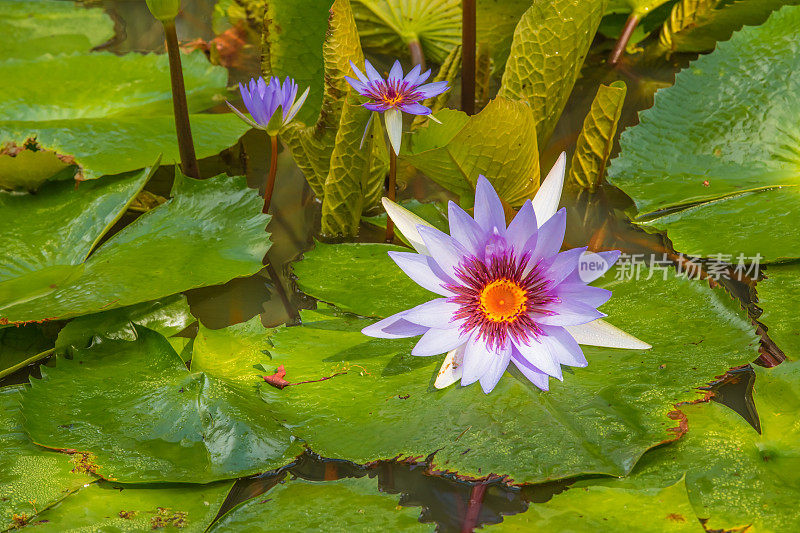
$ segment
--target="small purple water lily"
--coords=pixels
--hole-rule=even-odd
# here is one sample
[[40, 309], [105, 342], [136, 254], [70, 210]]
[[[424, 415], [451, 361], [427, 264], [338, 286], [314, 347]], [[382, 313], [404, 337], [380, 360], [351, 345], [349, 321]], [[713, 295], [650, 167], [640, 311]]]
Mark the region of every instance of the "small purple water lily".
[[368, 60], [365, 60], [365, 76], [351, 60], [351, 67], [357, 78], [345, 77], [349, 84], [361, 95], [370, 98], [372, 102], [362, 104], [366, 109], [384, 114], [387, 132], [395, 154], [399, 154], [402, 134], [402, 112], [417, 115], [425, 115], [434, 120], [431, 109], [421, 104], [420, 101], [439, 95], [449, 89], [446, 80], [422, 85], [429, 78], [431, 70], [421, 73], [421, 67], [417, 64], [405, 77], [400, 62], [395, 61], [386, 80], [381, 76]]
[[[242, 99], [247, 110], [251, 114], [252, 119], [248, 117], [226, 101], [227, 105], [243, 120], [255, 128], [265, 130], [271, 136], [275, 135], [294, 118], [304, 103], [309, 93], [310, 87], [306, 89], [299, 99], [295, 100], [298, 92], [298, 86], [293, 79], [287, 76], [282, 85], [278, 77], [271, 77], [268, 84], [263, 77], [251, 79], [247, 86], [240, 83], [239, 86]], [[279, 107], [283, 110], [281, 114], [276, 113]]]
[[389, 317], [363, 329], [365, 335], [383, 338], [401, 338], [423, 335], [412, 351], [415, 356], [433, 356], [448, 352], [435, 383], [436, 388], [443, 388], [459, 380], [463, 386], [479, 381], [484, 392], [488, 393], [496, 386], [511, 361], [538, 389], [548, 390], [550, 376], [563, 381], [561, 365], [580, 367], [588, 365], [579, 344], [646, 350], [652, 347], [602, 320], [606, 315], [596, 309], [612, 296], [609, 290], [588, 285], [607, 271], [619, 257], [619, 251], [589, 253], [595, 267], [588, 272], [578, 267], [587, 258], [585, 247], [560, 252], [566, 228], [566, 209], [557, 210], [563, 185], [565, 158], [563, 153], [532, 201], [527, 200], [510, 225], [506, 227], [503, 207], [497, 194], [487, 179], [480, 175], [476, 189], [474, 219], [453, 202], [449, 202], [449, 222], [451, 235], [441, 232], [400, 206], [383, 198], [387, 212], [418, 253], [389, 252], [390, 256], [412, 280], [441, 297]]

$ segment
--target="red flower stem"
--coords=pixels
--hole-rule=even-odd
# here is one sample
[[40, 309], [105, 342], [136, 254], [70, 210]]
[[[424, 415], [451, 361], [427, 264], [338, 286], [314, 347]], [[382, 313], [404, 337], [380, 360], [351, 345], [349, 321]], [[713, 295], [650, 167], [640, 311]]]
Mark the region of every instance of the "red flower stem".
[[[389, 150], [390, 156], [390, 164], [387, 197], [391, 200], [396, 202], [396, 187], [397, 157], [392, 146]], [[387, 216], [387, 221], [385, 238], [385, 242], [390, 243], [394, 241], [394, 224], [390, 217]]]
[[419, 65], [422, 71], [426, 71], [426, 63], [424, 53], [421, 44], [418, 40], [414, 40], [408, 43], [409, 50], [413, 66], [414, 65]]
[[632, 35], [638, 24], [639, 18], [637, 14], [631, 13], [628, 18], [622, 32], [613, 49], [607, 61], [609, 65], [614, 66], [618, 63], [622, 56]]
[[478, 520], [482, 506], [487, 486], [486, 484], [481, 482], [476, 484], [472, 487], [467, 510], [462, 527], [462, 533], [469, 533], [473, 532], [478, 524]]
[[184, 174], [195, 179], [199, 179], [200, 175], [191, 133], [181, 60], [174, 18], [172, 21], [163, 22], [166, 40], [166, 46], [169, 62], [174, 115], [176, 127], [177, 138], [182, 170]]
[[475, 0], [462, 0], [462, 61], [461, 84], [461, 107], [463, 111], [469, 115], [474, 114], [475, 106], [476, 64], [476, 4]]
[[262, 212], [266, 214], [269, 210], [273, 193], [276, 177], [278, 150], [278, 141], [277, 136], [268, 136], [271, 143], [271, 149], [270, 168], [264, 195], [264, 205]]

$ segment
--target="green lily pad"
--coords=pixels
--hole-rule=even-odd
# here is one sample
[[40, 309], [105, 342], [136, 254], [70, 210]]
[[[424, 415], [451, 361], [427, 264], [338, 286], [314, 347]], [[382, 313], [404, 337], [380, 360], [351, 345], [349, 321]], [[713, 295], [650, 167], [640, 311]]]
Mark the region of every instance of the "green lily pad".
[[5, 255], [0, 261], [0, 317], [6, 316], [2, 309], [47, 295], [77, 279], [83, 272], [85, 259], [112, 226], [121, 216], [148, 180], [155, 167], [140, 172], [110, 177], [102, 182], [88, 182], [77, 188], [70, 182], [53, 182], [44, 187], [36, 194], [17, 194], [0, 191], [0, 212], [5, 220], [14, 221], [0, 228], [0, 239], [4, 244]]
[[[33, 444], [22, 426], [22, 417], [19, 405], [21, 387], [0, 387], [0, 480], [0, 530], [4, 531], [27, 520], [41, 510], [64, 498], [86, 484], [93, 482], [95, 478], [89, 475], [79, 467], [79, 455], [70, 455], [46, 450]], [[53, 411], [52, 406], [42, 412], [48, 413]]]
[[794, 531], [800, 527], [800, 519], [793, 506], [796, 494], [800, 491], [800, 454], [797, 446], [800, 441], [800, 426], [795, 415], [800, 406], [800, 364], [786, 362], [773, 369], [755, 368], [756, 378], [754, 396], [763, 432], [759, 434], [738, 414], [719, 403], [709, 402], [681, 407], [688, 420], [688, 433], [676, 442], [646, 453], [628, 478], [617, 480], [598, 480], [582, 481], [579, 485], [600, 484], [616, 487], [636, 488], [658, 486], [685, 477], [690, 499], [699, 518], [706, 519], [706, 530], [730, 530], [767, 531]]
[[770, 265], [765, 272], [766, 278], [758, 282], [757, 289], [759, 305], [764, 311], [758, 320], [767, 326], [769, 336], [785, 354], [790, 359], [795, 360], [800, 359], [800, 320], [791, 302], [796, 302], [800, 297], [800, 264], [790, 264], [786, 265]]
[[103, 9], [77, 7], [74, 3], [52, 0], [38, 0], [34, 2], [27, 0], [1, 0], [0, 5], [0, 58], [32, 58], [48, 53], [89, 52], [92, 48], [109, 40], [114, 34], [114, 22]]
[[179, 530], [186, 533], [205, 531], [217, 514], [234, 482], [222, 482], [205, 485], [126, 485], [104, 481], [100, 481], [84, 488], [36, 516], [28, 525], [33, 531], [42, 532], [110, 531], [119, 532], [135, 532], [153, 530]]
[[[32, 281], [25, 277], [23, 289], [31, 292], [31, 297], [0, 301], [0, 321], [7, 323], [67, 318], [116, 308], [156, 299], [192, 288], [223, 283], [237, 277], [250, 275], [262, 269], [261, 261], [270, 245], [268, 234], [263, 231], [270, 216], [261, 213], [262, 202], [256, 191], [247, 188], [245, 177], [220, 176], [204, 180], [185, 178], [176, 186], [171, 200], [144, 214], [100, 246], [85, 262], [65, 268], [59, 265], [53, 268], [68, 271], [71, 275], [56, 288], [51, 287], [52, 270], [35, 271]], [[25, 240], [34, 249], [44, 243], [50, 243], [64, 223], [49, 214], [36, 231], [21, 233], [19, 241]], [[79, 212], [84, 204], [78, 201], [68, 204], [66, 212]], [[31, 196], [30, 204], [35, 206], [40, 195]], [[88, 237], [89, 245], [95, 237]]]
[[461, 43], [461, 2], [457, 0], [436, 0], [425, 2], [394, 2], [387, 0], [352, 0], [353, 11], [362, 44], [366, 51], [394, 56], [409, 56], [408, 44], [415, 41], [420, 43], [426, 59], [441, 64], [453, 48]]
[[326, 532], [343, 531], [352, 532], [393, 531], [432, 531], [434, 527], [418, 522], [418, 509], [399, 506], [395, 496], [378, 492], [376, 480], [365, 477], [341, 479], [331, 482], [315, 482], [298, 479], [282, 482], [264, 494], [242, 503], [227, 513], [210, 529], [209, 533], [236, 532], [322, 531]]
[[168, 337], [177, 334], [196, 320], [191, 314], [185, 295], [177, 294], [162, 299], [79, 317], [71, 321], [59, 332], [55, 347], [58, 352], [63, 352], [70, 346], [84, 348], [88, 346], [95, 335], [101, 335], [107, 338], [132, 341], [136, 339], [135, 323]]
[[571, 532], [620, 530], [647, 533], [676, 532], [694, 532], [701, 533], [705, 531], [696, 516], [688, 497], [685, 483], [682, 479], [673, 485], [662, 488], [630, 489], [600, 486], [568, 488], [566, 492], [555, 496], [549, 502], [532, 504], [527, 512], [506, 517], [499, 526], [493, 527], [489, 531], [526, 532], [541, 528], [548, 531]]
[[[0, 108], [0, 145], [11, 143], [23, 147], [28, 139], [35, 138], [38, 147], [70, 158], [78, 167], [78, 177], [86, 179], [138, 169], [150, 164], [160, 153], [168, 164], [179, 160], [173, 114], [168, 62], [166, 56], [134, 54], [119, 56], [109, 53], [76, 54], [57, 56], [47, 55], [31, 60], [7, 59], [0, 62], [0, 90], [4, 95]], [[200, 51], [182, 57], [185, 84], [197, 158], [209, 157], [234, 144], [250, 127], [232, 113], [197, 115], [216, 104], [215, 97], [226, 89], [227, 73], [224, 68], [211, 65]], [[30, 189], [50, 175], [41, 175], [31, 180]]]
[[438, 184], [460, 196], [463, 204], [471, 202], [474, 195], [474, 187], [480, 174], [485, 175], [492, 183], [500, 196], [513, 206], [519, 207], [526, 199], [532, 198], [539, 184], [539, 163], [534, 115], [528, 105], [503, 98], [495, 98], [479, 113], [471, 117], [459, 111], [446, 109], [436, 114], [442, 125], [428, 120], [428, 126], [419, 128], [412, 137], [409, 150], [401, 152], [400, 158], [414, 166]]
[[718, 255], [756, 257], [766, 260], [800, 257], [800, 240], [795, 229], [798, 186], [795, 148], [800, 138], [794, 104], [800, 88], [792, 73], [800, 67], [800, 45], [794, 37], [800, 20], [800, 7], [786, 7], [775, 13], [761, 26], [744, 28], [710, 54], [699, 59], [677, 75], [675, 85], [657, 92], [654, 106], [641, 114], [640, 124], [622, 133], [620, 156], [611, 162], [608, 178], [635, 200], [639, 215], [635, 221], [645, 227], [667, 231], [677, 250], [692, 255], [709, 257]]
[[[399, 456], [426, 456], [436, 451], [432, 467], [478, 478], [490, 473], [507, 474], [517, 483], [531, 483], [588, 473], [627, 474], [644, 451], [676, 436], [668, 430], [677, 424], [668, 416], [678, 402], [697, 398], [693, 387], [701, 386], [729, 368], [757, 358], [758, 343], [752, 326], [736, 304], [723, 292], [684, 278], [621, 281], [611, 272], [601, 283], [615, 295], [603, 308], [611, 323], [652, 344], [653, 350], [641, 351], [584, 347], [589, 367], [566, 369], [563, 383], [552, 379], [550, 392], [543, 393], [514, 373], [506, 374], [492, 393], [486, 396], [477, 385], [436, 390], [431, 385], [443, 358], [410, 357], [414, 340], [372, 339], [359, 332], [375, 320], [337, 315], [329, 310], [304, 313], [303, 326], [278, 329], [273, 338], [273, 364], [284, 364], [288, 381], [300, 384], [281, 389], [283, 416], [314, 451], [326, 457], [348, 459], [360, 463]], [[409, 308], [428, 299], [379, 249], [394, 249], [383, 245], [340, 245], [335, 253], [324, 247], [308, 253], [297, 269], [303, 290], [350, 312], [383, 316]], [[350, 287], [351, 297], [341, 297], [341, 287]]]
[[[162, 335], [137, 325], [135, 341], [96, 339], [90, 348], [72, 349], [72, 359], [58, 358], [55, 368], [42, 369], [42, 380], [33, 380], [23, 399], [26, 429], [37, 444], [53, 448], [68, 448], [92, 453], [94, 472], [106, 479], [130, 483], [151, 482], [182, 482], [205, 483], [268, 471], [285, 465], [302, 451], [284, 426], [273, 418], [268, 405], [260, 399], [278, 395], [276, 388], [258, 393], [261, 371], [256, 367], [266, 356], [252, 348], [259, 343], [266, 349], [268, 331], [260, 326], [258, 316], [252, 324], [234, 326], [214, 334], [204, 331], [203, 336], [224, 336], [196, 342], [190, 370]], [[56, 403], [61, 406], [57, 411], [47, 408]], [[248, 334], [248, 340], [236, 338]], [[48, 411], [48, 417], [36, 415]]]

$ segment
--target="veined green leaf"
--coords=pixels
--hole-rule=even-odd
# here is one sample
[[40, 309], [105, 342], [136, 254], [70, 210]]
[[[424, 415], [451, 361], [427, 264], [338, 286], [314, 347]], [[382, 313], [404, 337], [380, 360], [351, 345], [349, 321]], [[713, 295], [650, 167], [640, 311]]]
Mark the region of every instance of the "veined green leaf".
[[673, 8], [669, 19], [664, 22], [659, 38], [659, 45], [669, 53], [680, 52], [702, 52], [712, 50], [717, 42], [729, 39], [733, 33], [744, 26], [759, 25], [765, 21], [772, 12], [783, 6], [799, 4], [796, 0], [681, 0]]
[[766, 278], [758, 282], [757, 286], [758, 304], [763, 310], [763, 314], [759, 317], [759, 321], [766, 325], [770, 337], [791, 361], [800, 359], [800, 318], [792, 305], [787, 305], [787, 302], [793, 302], [800, 298], [800, 264], [794, 263], [783, 265], [769, 265], [763, 273]]
[[445, 109], [436, 114], [442, 125], [428, 120], [428, 126], [420, 128], [413, 134], [409, 150], [401, 151], [400, 158], [417, 168], [443, 187], [459, 195], [464, 203], [471, 202], [478, 176], [482, 173], [491, 181], [501, 198], [513, 206], [520, 206], [527, 198], [532, 198], [539, 185], [539, 158], [535, 131], [536, 117], [527, 104], [498, 97], [479, 113], [471, 117], [459, 111]]
[[608, 85], [600, 85], [584, 122], [571, 163], [567, 181], [588, 190], [593, 191], [601, 184], [605, 174], [606, 165], [612, 149], [619, 120], [627, 91], [624, 81], [618, 81]]
[[546, 144], [566, 103], [594, 36], [605, 9], [607, 0], [535, 0], [519, 21], [514, 33], [514, 38], [498, 95], [530, 103], [535, 118], [537, 139], [542, 147]]

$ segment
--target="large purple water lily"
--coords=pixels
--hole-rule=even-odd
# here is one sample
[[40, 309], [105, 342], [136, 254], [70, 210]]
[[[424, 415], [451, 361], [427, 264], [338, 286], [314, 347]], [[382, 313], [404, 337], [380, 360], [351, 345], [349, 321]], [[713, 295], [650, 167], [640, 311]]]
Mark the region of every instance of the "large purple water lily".
[[402, 67], [399, 61], [395, 61], [386, 80], [381, 76], [367, 59], [365, 65], [366, 76], [351, 60], [351, 67], [357, 78], [345, 77], [349, 84], [360, 94], [373, 100], [362, 105], [368, 109], [384, 114], [387, 132], [395, 154], [399, 154], [402, 134], [402, 112], [417, 115], [427, 115], [434, 119], [431, 109], [421, 104], [421, 101], [441, 94], [449, 89], [447, 82], [443, 81], [424, 84], [431, 74], [430, 69], [422, 74], [420, 65], [415, 66], [409, 73], [404, 76]]
[[476, 186], [474, 219], [452, 201], [449, 205], [450, 235], [439, 231], [398, 205], [384, 199], [387, 212], [418, 253], [389, 252], [390, 256], [412, 280], [441, 297], [394, 315], [365, 328], [362, 333], [373, 337], [399, 338], [423, 335], [411, 353], [417, 356], [433, 356], [448, 352], [435, 384], [440, 389], [460, 379], [463, 386], [479, 381], [485, 394], [492, 391], [511, 362], [539, 389], [548, 390], [550, 376], [562, 380], [561, 365], [580, 367], [588, 365], [579, 344], [647, 350], [649, 345], [601, 320], [605, 315], [596, 309], [612, 296], [609, 290], [588, 285], [616, 262], [619, 251], [604, 252], [590, 255], [593, 267], [589, 272], [579, 267], [586, 259], [586, 247], [560, 252], [566, 228], [566, 209], [557, 210], [563, 184], [565, 159], [563, 153], [533, 200], [526, 201], [510, 225], [506, 226], [503, 205], [487, 178], [480, 176]]
[[[291, 77], [286, 77], [283, 83], [276, 77], [271, 77], [268, 84], [262, 76], [257, 79], [253, 78], [247, 85], [239, 84], [240, 92], [244, 104], [252, 119], [248, 117], [226, 101], [227, 105], [243, 120], [255, 128], [265, 130], [270, 135], [275, 135], [294, 118], [304, 103], [309, 93], [310, 87], [296, 100], [298, 90], [298, 86]], [[281, 115], [275, 112], [281, 107]]]

